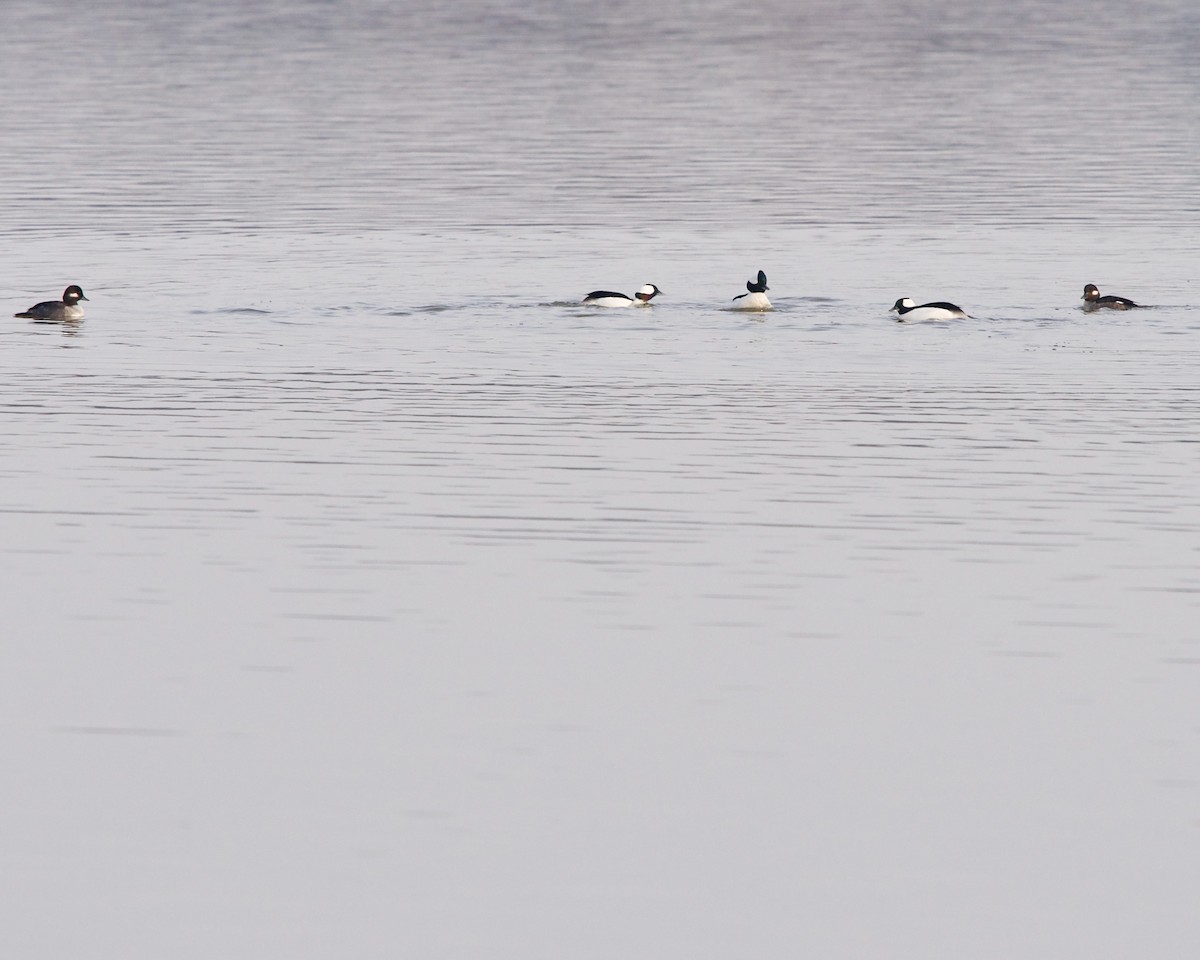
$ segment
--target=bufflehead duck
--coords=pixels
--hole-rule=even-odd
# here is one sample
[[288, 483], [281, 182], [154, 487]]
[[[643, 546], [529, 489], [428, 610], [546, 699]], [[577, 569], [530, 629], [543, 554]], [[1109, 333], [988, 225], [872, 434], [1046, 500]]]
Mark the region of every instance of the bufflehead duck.
[[71, 285], [65, 290], [61, 301], [48, 301], [38, 303], [25, 311], [13, 315], [18, 318], [24, 318], [54, 321], [78, 320], [84, 318], [84, 309], [77, 304], [81, 300], [88, 300], [79, 286]]
[[733, 309], [744, 310], [769, 310], [773, 308], [766, 294], [768, 288], [765, 271], [759, 270], [756, 281], [747, 281], [746, 286], [748, 292], [734, 297], [733, 301], [738, 305]]
[[653, 298], [662, 292], [653, 284], [645, 284], [636, 291], [634, 299], [620, 293], [602, 290], [594, 291], [584, 297], [582, 303], [588, 305], [606, 307], [646, 306]]
[[933, 302], [920, 305], [916, 305], [912, 299], [906, 297], [897, 300], [889, 312], [898, 312], [898, 321], [903, 322], [968, 318], [968, 315], [959, 307], [949, 302]]
[[1116, 296], [1101, 296], [1097, 286], [1089, 283], [1085, 286], [1082, 298], [1084, 302], [1083, 309], [1088, 311], [1103, 308], [1122, 310], [1139, 307], [1139, 305], [1128, 299]]

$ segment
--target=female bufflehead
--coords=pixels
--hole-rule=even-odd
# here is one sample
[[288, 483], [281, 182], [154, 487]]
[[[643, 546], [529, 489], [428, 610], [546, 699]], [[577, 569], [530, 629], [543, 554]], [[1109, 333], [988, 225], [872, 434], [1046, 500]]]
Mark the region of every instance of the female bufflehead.
[[1097, 286], [1089, 283], [1085, 286], [1082, 298], [1084, 302], [1083, 309], [1089, 311], [1102, 308], [1122, 310], [1139, 307], [1139, 305], [1128, 299], [1116, 296], [1101, 296]]
[[897, 300], [889, 312], [897, 312], [899, 322], [903, 322], [968, 318], [968, 315], [959, 307], [949, 302], [933, 302], [920, 305], [915, 305], [912, 299], [906, 297]]
[[645, 284], [636, 291], [635, 298], [631, 298], [621, 293], [601, 290], [591, 292], [582, 300], [583, 304], [595, 306], [612, 307], [647, 306], [651, 300], [661, 292], [654, 284]]
[[[736, 296], [733, 300], [738, 305], [733, 309], [744, 310], [771, 310], [772, 306], [765, 292], [769, 289], [765, 272], [759, 269], [756, 281], [750, 281], [746, 282], [747, 293]], [[740, 304], [736, 301], [745, 301]]]
[[77, 304], [81, 300], [88, 300], [79, 286], [71, 285], [64, 291], [62, 300], [41, 302], [25, 311], [13, 315], [18, 318], [24, 318], [54, 321], [78, 320], [84, 318], [84, 309]]

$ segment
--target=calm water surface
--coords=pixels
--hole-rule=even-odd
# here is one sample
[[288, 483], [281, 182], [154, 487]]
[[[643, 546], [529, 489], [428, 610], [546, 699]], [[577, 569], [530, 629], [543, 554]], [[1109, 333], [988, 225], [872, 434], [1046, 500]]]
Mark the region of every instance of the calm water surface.
[[[1029, 3], [984, 9], [937, 3], [427, 5], [382, 3], [131, 4], [7, 3], [0, 211], [8, 314], [80, 282], [92, 300], [74, 326], [7, 320], [0, 331], [0, 590], [6, 614], [0, 687], [5, 823], [0, 830], [0, 948], [19, 957], [712, 957], [1111, 958], [1192, 956], [1200, 946], [1200, 696], [1200, 290], [1196, 290], [1200, 16], [1190, 4]], [[901, 295], [959, 302], [975, 320], [898, 326], [886, 310]], [[575, 304], [590, 288], [662, 287], [653, 310], [603, 313]], [[758, 268], [767, 270], [777, 310], [761, 318], [724, 309]], [[1153, 307], [1110, 317], [1081, 314], [1078, 298], [1086, 281]]]

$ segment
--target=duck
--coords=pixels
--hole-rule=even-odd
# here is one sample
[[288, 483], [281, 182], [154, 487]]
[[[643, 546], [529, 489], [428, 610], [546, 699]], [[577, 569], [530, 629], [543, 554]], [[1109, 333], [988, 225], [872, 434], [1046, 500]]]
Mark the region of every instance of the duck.
[[632, 298], [621, 293], [603, 290], [592, 291], [583, 298], [582, 303], [586, 305], [602, 307], [614, 307], [647, 306], [654, 297], [660, 295], [662, 291], [653, 284], [647, 283], [640, 287]]
[[772, 306], [766, 295], [768, 288], [765, 271], [759, 270], [755, 281], [750, 281], [746, 283], [747, 292], [733, 298], [733, 302], [738, 305], [733, 308], [739, 310], [758, 311], [771, 310]]
[[967, 314], [961, 308], [954, 304], [942, 301], [916, 305], [912, 299], [905, 297], [897, 300], [889, 312], [896, 312], [898, 316], [898, 322], [904, 322], [968, 318]]
[[38, 303], [24, 311], [14, 314], [14, 317], [51, 321], [67, 321], [83, 319], [85, 310], [77, 304], [88, 299], [79, 285], [70, 285], [65, 290], [61, 301], [47, 301]]
[[1090, 283], [1085, 285], [1082, 299], [1084, 303], [1082, 308], [1086, 311], [1104, 308], [1122, 310], [1140, 307], [1137, 303], [1122, 297], [1114, 296], [1101, 296], [1098, 287]]

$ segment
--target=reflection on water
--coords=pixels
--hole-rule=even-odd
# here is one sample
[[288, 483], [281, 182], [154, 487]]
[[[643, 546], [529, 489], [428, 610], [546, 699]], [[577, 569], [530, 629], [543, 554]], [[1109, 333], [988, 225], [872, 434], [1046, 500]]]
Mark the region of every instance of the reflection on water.
[[83, 329], [84, 319], [73, 319], [60, 321], [33, 320], [28, 322], [31, 329], [41, 328], [40, 333], [59, 333], [64, 337], [70, 338], [79, 336]]

